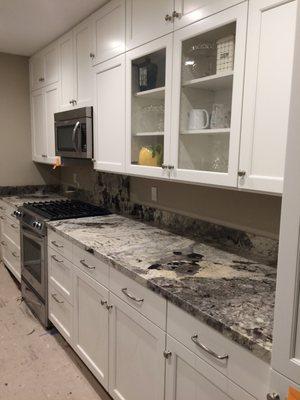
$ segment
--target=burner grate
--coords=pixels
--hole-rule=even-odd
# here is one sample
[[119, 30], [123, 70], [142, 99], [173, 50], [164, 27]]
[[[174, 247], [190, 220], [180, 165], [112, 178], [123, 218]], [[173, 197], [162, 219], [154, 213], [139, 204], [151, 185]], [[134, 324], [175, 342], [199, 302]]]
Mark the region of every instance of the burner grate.
[[59, 200], [55, 201], [39, 202], [25, 203], [23, 207], [47, 219], [52, 220], [70, 219], [74, 218], [87, 217], [108, 215], [111, 214], [107, 209], [90, 204], [79, 201], [73, 200]]

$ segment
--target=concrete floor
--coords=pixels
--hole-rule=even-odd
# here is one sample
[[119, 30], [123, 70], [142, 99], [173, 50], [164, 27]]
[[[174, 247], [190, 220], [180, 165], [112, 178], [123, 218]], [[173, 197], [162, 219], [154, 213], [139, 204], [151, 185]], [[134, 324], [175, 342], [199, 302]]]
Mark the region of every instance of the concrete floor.
[[44, 400], [48, 399], [55, 400], [109, 400], [110, 398], [101, 386], [58, 332], [54, 329], [45, 331], [30, 312], [25, 304], [20, 301], [20, 292], [16, 284], [5, 267], [0, 262], [0, 400]]

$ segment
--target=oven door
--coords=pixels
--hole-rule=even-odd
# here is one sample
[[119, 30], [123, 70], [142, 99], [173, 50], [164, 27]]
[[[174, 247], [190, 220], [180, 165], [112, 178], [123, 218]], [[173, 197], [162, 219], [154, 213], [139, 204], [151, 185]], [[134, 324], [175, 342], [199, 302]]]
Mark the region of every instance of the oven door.
[[21, 231], [21, 274], [24, 278], [41, 297], [44, 301], [46, 300], [47, 290], [46, 286], [47, 284], [47, 271], [46, 248], [45, 244], [46, 240], [45, 237], [41, 236], [28, 227], [23, 225], [22, 224]]
[[73, 158], [92, 158], [92, 142], [91, 144], [92, 133], [91, 118], [81, 118], [77, 119], [73, 119], [68, 121], [55, 121], [55, 133], [56, 151], [56, 155], [59, 156]]

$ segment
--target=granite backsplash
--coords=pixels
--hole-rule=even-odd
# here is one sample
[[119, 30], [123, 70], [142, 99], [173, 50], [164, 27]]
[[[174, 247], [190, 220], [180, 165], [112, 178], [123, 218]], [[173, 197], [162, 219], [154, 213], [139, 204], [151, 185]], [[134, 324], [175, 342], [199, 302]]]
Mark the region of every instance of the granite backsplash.
[[27, 185], [23, 186], [0, 186], [0, 197], [9, 196], [17, 196], [26, 194], [31, 194], [36, 192], [45, 193], [60, 193], [61, 189], [61, 185]]
[[[276, 267], [277, 263], [278, 247], [278, 240], [269, 238], [240, 230], [230, 228], [157, 208], [135, 203], [130, 201], [130, 178], [127, 176], [115, 174], [95, 172], [89, 175], [89, 189], [83, 189], [73, 188], [74, 192], [68, 196], [107, 207], [117, 213], [124, 215], [130, 216], [177, 234], [183, 235], [200, 240], [205, 243], [210, 244], [221, 249], [230, 251], [241, 256], [245, 256], [254, 260], [271, 266]], [[65, 190], [70, 187], [64, 184], [61, 189]]]

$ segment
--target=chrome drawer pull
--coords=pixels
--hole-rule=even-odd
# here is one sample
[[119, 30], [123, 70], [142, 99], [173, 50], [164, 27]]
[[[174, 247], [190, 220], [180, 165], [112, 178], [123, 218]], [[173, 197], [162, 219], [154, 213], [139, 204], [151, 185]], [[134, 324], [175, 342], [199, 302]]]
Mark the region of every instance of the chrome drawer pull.
[[11, 226], [13, 229], [17, 229], [18, 228], [15, 224], [11, 224]]
[[63, 260], [60, 260], [54, 255], [51, 256], [53, 260], [54, 259], [56, 262], [60, 263], [63, 263]]
[[131, 295], [133, 294], [128, 293], [127, 288], [123, 288], [122, 291], [126, 296], [132, 300], [140, 303], [144, 301], [144, 299], [140, 298], [141, 299], [134, 297], [136, 296]]
[[84, 261], [86, 260], [80, 260], [80, 263], [85, 267], [91, 270], [94, 270], [95, 268], [95, 266], [90, 266]]
[[12, 251], [14, 252], [11, 252], [11, 253], [15, 258], [19, 258], [19, 257], [16, 252]]
[[229, 354], [219, 355], [212, 350], [210, 349], [205, 345], [198, 341], [198, 335], [196, 334], [194, 334], [191, 338], [192, 341], [199, 347], [215, 358], [219, 359], [220, 360], [228, 359], [229, 358]]
[[52, 297], [57, 303], [62, 304], [65, 302], [63, 301], [61, 301], [58, 299], [56, 294], [51, 294]]
[[6, 242], [2, 240], [1, 243], [3, 246], [7, 246]]
[[100, 301], [101, 305], [106, 307], [108, 303], [107, 301], [102, 300]]
[[52, 244], [58, 248], [63, 248], [64, 246], [59, 244], [55, 241], [51, 241]]

